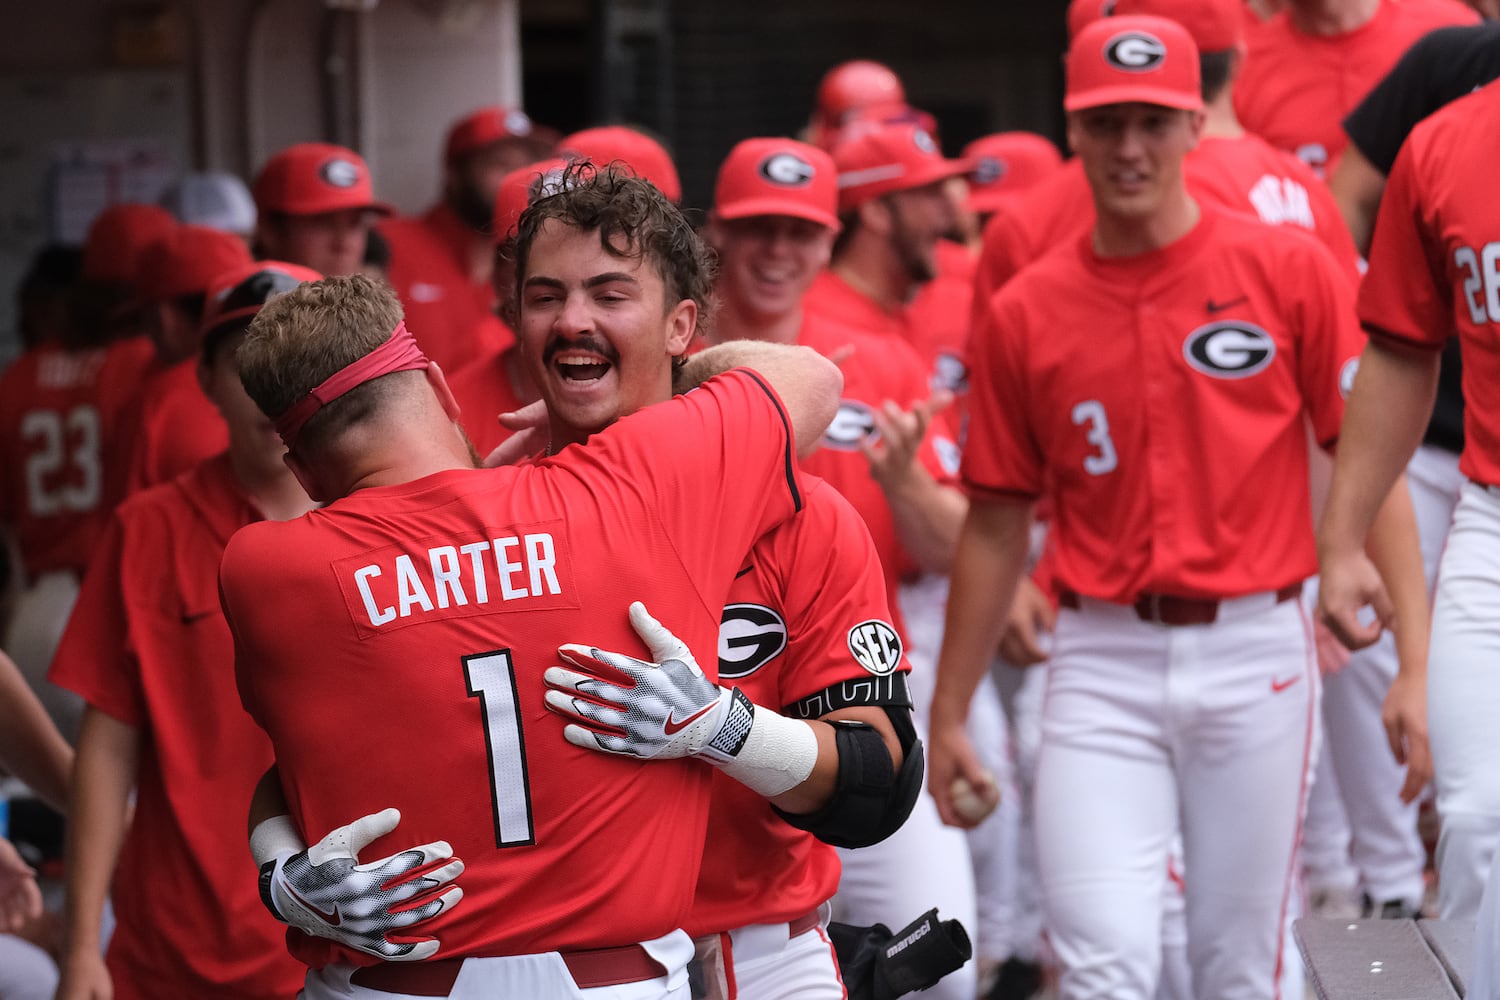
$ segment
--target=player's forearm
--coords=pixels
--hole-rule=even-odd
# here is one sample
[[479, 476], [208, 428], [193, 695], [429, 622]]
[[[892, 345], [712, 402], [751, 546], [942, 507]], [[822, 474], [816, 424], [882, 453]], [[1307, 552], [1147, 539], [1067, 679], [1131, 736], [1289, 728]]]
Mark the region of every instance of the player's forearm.
[[1361, 356], [1359, 373], [1347, 406], [1336, 455], [1332, 483], [1318, 535], [1320, 557], [1342, 555], [1362, 549], [1381, 506], [1421, 439], [1436, 394], [1439, 360], [1438, 353], [1407, 351], [1372, 339]]
[[65, 951], [98, 949], [102, 912], [127, 827], [127, 804], [138, 766], [140, 731], [90, 706], [84, 712], [70, 797], [65, 852], [67, 874], [65, 890]]
[[963, 525], [952, 569], [947, 613], [931, 714], [933, 720], [963, 722], [967, 717], [969, 704], [999, 642], [1008, 609], [1026, 567], [1033, 502], [1018, 500], [972, 502]]
[[290, 809], [281, 784], [278, 765], [273, 764], [262, 777], [253, 791], [248, 818], [248, 829], [251, 833], [264, 821], [273, 817], [289, 814]]
[[844, 378], [836, 365], [808, 347], [753, 341], [731, 341], [709, 347], [690, 358], [676, 376], [675, 383], [679, 391], [699, 385], [714, 376], [739, 367], [751, 368], [769, 383], [781, 399], [791, 423], [798, 454], [806, 455], [815, 450], [821, 437], [836, 413]]
[[[801, 784], [767, 800], [786, 813], [801, 814], [812, 813], [826, 806], [835, 791], [839, 768], [839, 758], [832, 720], [843, 719], [868, 723], [879, 731], [891, 755], [893, 770], [899, 770], [903, 759], [902, 748], [884, 708], [869, 707], [842, 710], [805, 723], [815, 732], [818, 743], [818, 756], [812, 772]], [[765, 710], [757, 705], [757, 715]]]
[[1394, 634], [1400, 672], [1414, 678], [1425, 677], [1430, 626], [1429, 602], [1416, 519], [1404, 473], [1399, 476], [1371, 527], [1366, 546], [1370, 558], [1380, 573], [1395, 612]]
[[912, 559], [926, 572], [949, 573], [969, 503], [960, 491], [937, 482], [926, 469], [914, 463], [909, 474], [893, 482], [881, 481], [882, 489], [891, 509], [899, 540]]
[[1352, 142], [1341, 155], [1328, 185], [1357, 249], [1361, 255], [1368, 254], [1374, 223], [1386, 182], [1385, 175], [1373, 166]]
[[0, 754], [0, 764], [23, 781], [53, 808], [63, 811], [67, 806], [69, 780], [73, 765], [74, 752], [59, 732], [15, 664], [4, 654], [0, 653]]

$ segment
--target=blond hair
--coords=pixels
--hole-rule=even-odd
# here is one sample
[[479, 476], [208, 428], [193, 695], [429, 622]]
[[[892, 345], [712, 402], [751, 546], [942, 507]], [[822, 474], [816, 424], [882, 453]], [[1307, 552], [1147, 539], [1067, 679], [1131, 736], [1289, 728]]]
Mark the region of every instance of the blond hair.
[[[255, 316], [236, 354], [236, 364], [246, 391], [266, 416], [274, 420], [330, 376], [372, 351], [389, 338], [403, 318], [402, 308], [390, 286], [362, 274], [303, 283], [293, 290], [268, 301]], [[325, 440], [368, 415], [383, 394], [382, 383], [395, 376], [386, 376], [355, 388], [316, 413], [305, 426], [299, 438], [299, 448]]]

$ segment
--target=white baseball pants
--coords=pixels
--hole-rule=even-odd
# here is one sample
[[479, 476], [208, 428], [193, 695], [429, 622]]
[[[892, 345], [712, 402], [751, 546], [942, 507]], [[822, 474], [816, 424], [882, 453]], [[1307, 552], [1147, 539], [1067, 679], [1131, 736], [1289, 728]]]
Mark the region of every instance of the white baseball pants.
[[1318, 677], [1308, 622], [1299, 603], [1260, 594], [1223, 603], [1215, 624], [1174, 627], [1143, 623], [1129, 607], [1084, 600], [1081, 610], [1062, 609], [1048, 679], [1036, 792], [1037, 847], [1050, 939], [1062, 967], [1060, 994], [1065, 999], [1149, 1000], [1156, 995], [1162, 960], [1162, 918], [1170, 848], [1180, 832], [1186, 868], [1184, 897], [1188, 955], [1195, 995], [1223, 1000], [1273, 999], [1285, 954], [1282, 927], [1291, 891], [1296, 842], [1314, 755]]

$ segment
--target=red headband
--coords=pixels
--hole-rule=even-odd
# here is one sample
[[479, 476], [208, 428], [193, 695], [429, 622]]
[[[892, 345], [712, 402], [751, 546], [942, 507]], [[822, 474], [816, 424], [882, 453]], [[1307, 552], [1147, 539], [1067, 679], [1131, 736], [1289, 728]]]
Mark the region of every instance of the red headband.
[[291, 449], [305, 423], [322, 408], [362, 384], [391, 373], [428, 368], [430, 363], [402, 321], [398, 324], [388, 339], [373, 350], [335, 373], [296, 402], [275, 421], [275, 428], [286, 446]]

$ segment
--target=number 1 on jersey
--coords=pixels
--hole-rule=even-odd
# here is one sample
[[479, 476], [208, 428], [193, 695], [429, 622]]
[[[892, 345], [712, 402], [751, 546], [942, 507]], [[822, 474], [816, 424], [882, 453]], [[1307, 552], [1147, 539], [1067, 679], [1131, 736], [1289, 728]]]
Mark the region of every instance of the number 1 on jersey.
[[491, 789], [497, 848], [535, 844], [520, 710], [517, 698], [511, 657], [509, 649], [463, 657], [468, 696], [480, 698], [492, 782]]
[[1116, 449], [1110, 435], [1108, 420], [1102, 403], [1097, 400], [1086, 400], [1075, 405], [1071, 412], [1072, 423], [1079, 426], [1088, 425], [1086, 441], [1097, 449], [1097, 453], [1085, 456], [1083, 464], [1086, 471], [1095, 476], [1107, 474], [1115, 469], [1118, 464]]

